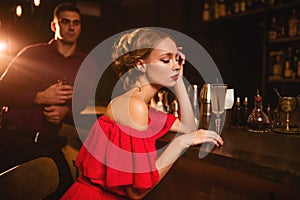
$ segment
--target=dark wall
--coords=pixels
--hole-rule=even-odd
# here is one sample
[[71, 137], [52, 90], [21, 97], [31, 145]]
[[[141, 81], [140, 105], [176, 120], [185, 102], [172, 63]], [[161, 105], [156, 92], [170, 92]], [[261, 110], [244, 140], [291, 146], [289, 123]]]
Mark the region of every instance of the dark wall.
[[[79, 42], [81, 47], [84, 51], [89, 52], [100, 43], [109, 37], [120, 32], [133, 28], [148, 26], [158, 26], [179, 31], [188, 35], [200, 43], [208, 52], [218, 67], [222, 75], [224, 80], [230, 87], [235, 88], [237, 96], [250, 96], [250, 100], [257, 88], [261, 88], [262, 56], [262, 36], [261, 17], [256, 15], [252, 15], [238, 19], [226, 20], [220, 22], [202, 23], [201, 20], [202, 1], [190, 0], [88, 0], [101, 6], [101, 17], [83, 16], [83, 31]], [[24, 46], [32, 43], [48, 41], [52, 37], [52, 33], [50, 29], [50, 22], [52, 18], [52, 12], [57, 3], [63, 2], [62, 1], [44, 0], [39, 8], [35, 9], [34, 12], [30, 12], [30, 5], [27, 5], [23, 18], [16, 19], [13, 14], [13, 5], [10, 0], [3, 0], [0, 4], [1, 14], [2, 27], [0, 27], [0, 31], [6, 30], [9, 34], [12, 40], [13, 48], [10, 53], [12, 56]], [[190, 77], [192, 83], [201, 85], [203, 81], [200, 75], [194, 72], [192, 66], [187, 66], [186, 74]], [[111, 83], [100, 86], [106, 89], [98, 102], [108, 102], [110, 97], [109, 88], [113, 85]], [[107, 75], [112, 76], [111, 70]], [[68, 2], [77, 2], [72, 0]]]
[[235, 17], [206, 22], [202, 22], [202, 18], [201, 11], [203, 7], [203, 1], [195, 1], [191, 0], [186, 12], [187, 20], [186, 30], [187, 34], [196, 40], [207, 50], [219, 69], [223, 78], [224, 82], [228, 83], [230, 87], [235, 89], [235, 96], [239, 96], [243, 98], [246, 96], [250, 97], [251, 102], [257, 88], [258, 89], [262, 89], [263, 54], [263, 14], [255, 14], [233, 18]]

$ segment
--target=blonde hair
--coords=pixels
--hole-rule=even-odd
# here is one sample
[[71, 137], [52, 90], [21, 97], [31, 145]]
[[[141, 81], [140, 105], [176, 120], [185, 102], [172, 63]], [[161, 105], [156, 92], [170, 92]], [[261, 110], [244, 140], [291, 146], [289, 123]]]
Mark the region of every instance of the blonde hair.
[[123, 81], [123, 85], [125, 89], [131, 88], [136, 82], [138, 75], [140, 72], [134, 69], [136, 62], [141, 59], [146, 59], [150, 55], [153, 50], [158, 44], [158, 43], [167, 38], [171, 38], [175, 42], [168, 34], [153, 28], [139, 28], [129, 33], [122, 35], [120, 39], [114, 43], [114, 50], [112, 55], [113, 61], [112, 66], [115, 71], [119, 77]]

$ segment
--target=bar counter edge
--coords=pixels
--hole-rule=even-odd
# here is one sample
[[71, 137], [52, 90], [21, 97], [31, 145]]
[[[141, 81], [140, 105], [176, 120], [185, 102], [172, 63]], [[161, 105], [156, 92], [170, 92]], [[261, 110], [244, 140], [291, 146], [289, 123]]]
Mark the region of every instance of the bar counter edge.
[[[220, 147], [213, 147], [207, 144], [187, 148], [181, 157], [176, 162], [168, 174], [145, 199], [294, 199], [300, 197], [300, 139], [300, 135], [289, 135], [271, 132], [267, 133], [251, 133], [244, 129], [227, 127], [220, 133], [224, 140], [224, 145]], [[177, 134], [170, 132], [160, 139], [157, 144], [158, 148], [165, 147]]]

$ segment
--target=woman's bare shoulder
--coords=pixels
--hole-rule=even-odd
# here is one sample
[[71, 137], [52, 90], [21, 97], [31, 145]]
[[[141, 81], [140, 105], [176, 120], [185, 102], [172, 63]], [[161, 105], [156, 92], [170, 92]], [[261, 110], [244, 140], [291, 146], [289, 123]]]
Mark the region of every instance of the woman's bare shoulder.
[[140, 98], [133, 96], [130, 98], [129, 105], [129, 114], [131, 122], [134, 128], [138, 129], [139, 130], [146, 130], [148, 125], [148, 108], [146, 103]]
[[142, 99], [137, 96], [131, 95], [133, 96], [129, 96], [123, 95], [125, 96], [120, 96], [112, 100], [112, 101], [108, 106], [105, 115], [112, 119], [113, 120], [123, 125], [129, 126], [136, 129], [140, 130], [144, 130], [147, 128], [148, 122], [148, 109], [147, 105]]

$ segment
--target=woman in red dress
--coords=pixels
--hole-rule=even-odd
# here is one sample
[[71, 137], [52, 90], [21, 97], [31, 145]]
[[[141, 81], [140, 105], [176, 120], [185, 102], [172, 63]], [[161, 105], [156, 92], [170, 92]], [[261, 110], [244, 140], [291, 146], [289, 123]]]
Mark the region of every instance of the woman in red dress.
[[[176, 44], [172, 37], [165, 33], [153, 28], [140, 28], [124, 35], [115, 43], [113, 55], [114, 61], [113, 65], [121, 79], [126, 90], [124, 94], [113, 98], [107, 107], [105, 114], [99, 118], [92, 128], [79, 153], [76, 163], [82, 174], [61, 199], [142, 199], [164, 177], [184, 150], [189, 146], [209, 142], [218, 146], [223, 144], [222, 138], [215, 132], [196, 128], [192, 109], [182, 77], [185, 57]], [[149, 107], [149, 102], [162, 87], [172, 88], [180, 105], [180, 117], [176, 118], [171, 114], [167, 114]], [[155, 141], [169, 131], [184, 133], [178, 136], [165, 148], [159, 153], [155, 146]]]

